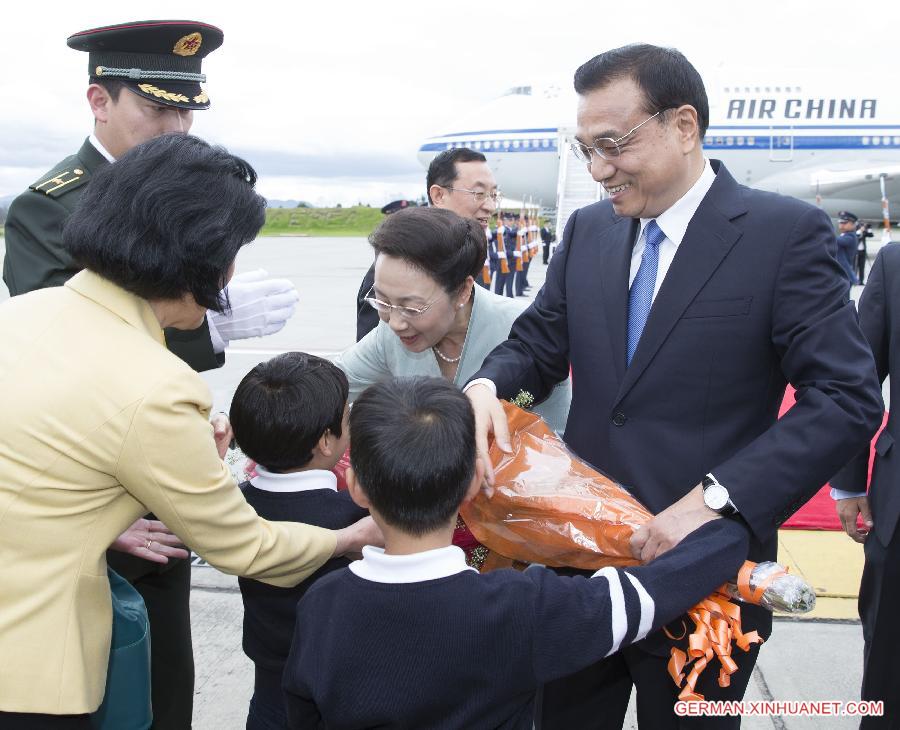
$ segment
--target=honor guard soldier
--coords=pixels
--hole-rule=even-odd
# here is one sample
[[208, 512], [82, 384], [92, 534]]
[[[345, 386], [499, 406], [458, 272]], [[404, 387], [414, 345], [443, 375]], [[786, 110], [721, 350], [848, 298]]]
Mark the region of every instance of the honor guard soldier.
[[[163, 134], [189, 132], [194, 111], [209, 109], [210, 99], [201, 85], [206, 79], [200, 68], [205, 57], [224, 43], [221, 29], [202, 22], [172, 20], [131, 22], [77, 32], [66, 40], [70, 48], [88, 53], [89, 83], [86, 95], [95, 120], [93, 131], [78, 151], [51, 168], [13, 201], [8, 212], [5, 231], [6, 254], [2, 273], [11, 296], [62, 284], [81, 269], [63, 247], [62, 233], [65, 222], [78, 204], [92, 174], [139, 144]], [[147, 606], [151, 627], [153, 729], [184, 730], [191, 728], [194, 673], [189, 614], [190, 561], [170, 559], [164, 566], [121, 552], [109, 551], [108, 564], [137, 587]], [[230, 339], [269, 334], [281, 328], [292, 313], [298, 295], [288, 280], [262, 279], [260, 272], [235, 277], [228, 288], [232, 313], [212, 316], [196, 331], [166, 330], [167, 347], [199, 372], [223, 365], [225, 347]], [[230, 429], [225, 418], [216, 424], [217, 439], [228, 440]]]

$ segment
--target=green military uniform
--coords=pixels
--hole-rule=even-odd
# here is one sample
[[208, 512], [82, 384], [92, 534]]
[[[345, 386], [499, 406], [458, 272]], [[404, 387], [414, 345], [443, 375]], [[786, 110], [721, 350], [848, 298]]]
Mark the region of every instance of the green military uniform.
[[[209, 108], [209, 98], [198, 83], [206, 78], [200, 72], [201, 59], [222, 44], [222, 30], [206, 24], [187, 21], [141, 21], [83, 31], [68, 38], [69, 47], [89, 53], [89, 72], [92, 82], [102, 78], [120, 81], [126, 86], [119, 93], [134, 93], [158, 104], [193, 110]], [[62, 237], [63, 225], [78, 205], [91, 176], [109, 162], [88, 138], [77, 153], [61, 161], [14, 200], [9, 209], [5, 227], [6, 252], [2, 275], [12, 297], [45, 287], [60, 286], [81, 269], [63, 248]], [[153, 730], [191, 730], [194, 675], [189, 606], [190, 561], [170, 559], [165, 566], [119, 552], [109, 551], [106, 559], [111, 568], [131, 582], [144, 598], [150, 621]], [[166, 329], [167, 347], [199, 372], [223, 365], [225, 353], [214, 353], [207, 322], [198, 329], [189, 331]]]
[[[62, 246], [62, 230], [66, 220], [78, 204], [91, 175], [108, 162], [88, 139], [77, 153], [62, 160], [15, 199], [8, 210], [5, 231], [6, 252], [3, 269], [3, 278], [12, 296], [43, 288], [62, 285], [80, 269]], [[207, 326], [206, 322], [200, 328], [190, 331], [166, 329], [168, 348], [199, 372], [215, 368], [224, 364], [224, 353], [214, 353]]]

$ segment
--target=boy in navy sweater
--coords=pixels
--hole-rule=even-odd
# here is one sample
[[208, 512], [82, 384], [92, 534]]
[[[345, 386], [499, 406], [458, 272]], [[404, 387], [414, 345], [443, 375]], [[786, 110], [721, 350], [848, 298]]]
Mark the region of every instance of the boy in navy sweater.
[[[241, 485], [246, 501], [267, 520], [300, 522], [333, 529], [345, 528], [367, 515], [367, 510], [355, 505], [347, 492], [338, 492], [336, 477], [331, 471], [349, 444], [348, 406], [348, 382], [343, 372], [327, 360], [298, 352], [289, 352], [257, 366], [244, 377], [235, 392], [229, 413], [236, 440], [245, 454], [257, 463], [257, 476]], [[330, 560], [294, 588], [279, 588], [250, 579], [238, 578], [244, 606], [243, 650], [255, 662], [255, 683], [246, 726], [250, 730], [279, 730], [287, 726], [282, 691], [282, 672], [293, 634], [297, 603], [312, 583], [325, 574], [348, 565], [350, 561], [343, 557]]]
[[536, 692], [545, 682], [566, 676], [638, 640], [673, 619], [736, 574], [747, 554], [748, 531], [736, 521], [714, 518], [648, 565], [626, 569], [604, 568], [591, 577], [561, 577], [549, 569], [533, 567], [523, 573], [503, 569], [482, 576], [466, 566], [462, 550], [450, 544], [458, 507], [479, 491], [484, 469], [476, 459], [474, 418], [467, 397], [442, 378], [412, 378], [375, 384], [357, 399], [349, 417], [353, 446], [347, 480], [354, 501], [368, 508], [385, 535], [385, 549], [363, 548], [363, 558], [315, 583], [298, 606], [296, 629], [283, 677], [289, 724], [293, 728], [454, 728], [532, 728]]

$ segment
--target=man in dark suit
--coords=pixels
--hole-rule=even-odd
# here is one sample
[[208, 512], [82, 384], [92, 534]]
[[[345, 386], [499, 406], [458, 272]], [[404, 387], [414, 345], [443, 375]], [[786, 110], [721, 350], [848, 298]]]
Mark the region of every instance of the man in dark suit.
[[[448, 209], [463, 217], [476, 220], [487, 230], [491, 218], [498, 206], [500, 198], [496, 180], [482, 153], [462, 146], [443, 151], [434, 158], [430, 164], [426, 176], [426, 188], [429, 204], [435, 207]], [[379, 320], [377, 312], [364, 301], [374, 281], [374, 262], [365, 275], [357, 296], [357, 342], [377, 326]], [[475, 281], [480, 285], [489, 289], [490, 285], [483, 282], [480, 276]], [[486, 261], [489, 254], [485, 251]]]
[[[864, 636], [864, 670], [861, 694], [862, 700], [885, 701], [884, 716], [880, 718], [864, 718], [860, 728], [897, 727], [889, 722], [900, 714], [900, 628], [896, 619], [900, 588], [900, 537], [896, 529], [900, 514], [900, 464], [892, 447], [900, 435], [900, 422], [891, 409], [887, 425], [875, 442], [875, 459], [868, 496], [866, 492], [870, 448], [864, 448], [831, 482], [838, 514], [846, 532], [857, 542], [864, 543], [865, 563], [859, 594], [859, 610]], [[860, 326], [872, 349], [880, 382], [891, 376], [891, 404], [900, 403], [900, 259], [900, 245], [887, 245], [879, 251], [859, 302]]]
[[[95, 120], [93, 131], [77, 152], [58, 163], [12, 202], [6, 221], [3, 277], [12, 297], [37, 289], [62, 285], [81, 269], [62, 245], [63, 225], [78, 205], [92, 175], [139, 144], [163, 134], [188, 133], [194, 112], [208, 109], [211, 102], [200, 84], [202, 59], [222, 45], [223, 31], [206, 23], [186, 21], [139, 21], [81, 31], [66, 40], [70, 48], [89, 53], [89, 84], [86, 96]], [[165, 564], [149, 561], [152, 543], [135, 549], [135, 536], [125, 533], [107, 555], [108, 565], [132, 583], [145, 600], [151, 625], [153, 727], [157, 730], [183, 730], [191, 727], [194, 673], [189, 612], [190, 562], [186, 559], [171, 559]], [[211, 315], [198, 330], [165, 329], [167, 347], [198, 372], [222, 366], [228, 340], [273, 333], [281, 328], [291, 315], [298, 296], [289, 280], [265, 279], [260, 271], [236, 277], [229, 286], [232, 313]], [[222, 449], [230, 440], [230, 425], [224, 416], [216, 416], [213, 423]], [[121, 545], [131, 545], [127, 555]]]
[[[488, 432], [493, 431], [501, 447], [509, 442], [506, 422], [496, 397], [510, 398], [525, 389], [539, 402], [571, 369], [575, 388], [564, 440], [575, 453], [625, 484], [656, 516], [632, 537], [632, 552], [644, 562], [668, 550], [699, 525], [720, 518], [744, 520], [752, 532], [750, 559], [775, 559], [778, 526], [869, 440], [879, 423], [882, 404], [871, 354], [859, 329], [840, 268], [825, 248], [835, 236], [825, 213], [800, 201], [739, 186], [720, 162], [705, 159], [701, 145], [708, 122], [708, 102], [700, 75], [680, 52], [643, 44], [612, 50], [585, 63], [574, 75], [579, 101], [575, 150], [610, 197], [573, 213], [537, 298], [514, 324], [508, 341], [496, 347], [465, 389], [475, 408], [481, 453], [486, 454]], [[665, 671], [671, 642], [659, 632], [582, 673], [546, 686], [539, 721], [542, 728], [621, 728], [633, 683], [637, 686], [637, 714], [642, 729], [684, 727], [672, 711], [679, 690]], [[756, 650], [734, 656], [739, 666], [728, 688], [718, 687], [715, 667], [702, 675], [696, 689], [709, 700], [742, 698], [756, 658]], [[757, 607], [743, 606], [744, 628], [769, 636], [772, 615]], [[784, 419], [776, 420], [787, 382], [797, 389], [798, 403]], [[740, 718], [698, 718], [690, 727], [739, 727]]]

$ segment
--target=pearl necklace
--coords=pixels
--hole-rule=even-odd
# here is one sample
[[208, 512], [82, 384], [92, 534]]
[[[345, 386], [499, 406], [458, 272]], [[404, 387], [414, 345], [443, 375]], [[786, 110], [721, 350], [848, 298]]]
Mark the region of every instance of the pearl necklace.
[[459, 362], [461, 358], [461, 354], [454, 358], [450, 358], [446, 356], [438, 349], [437, 345], [432, 347], [434, 352], [439, 358], [445, 362], [450, 364], [454, 364]]

